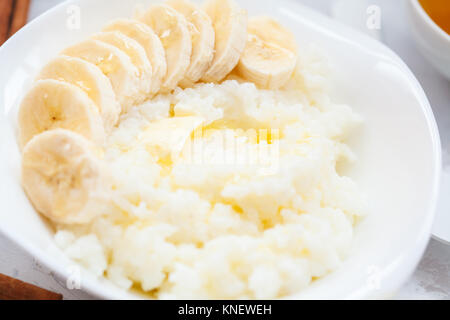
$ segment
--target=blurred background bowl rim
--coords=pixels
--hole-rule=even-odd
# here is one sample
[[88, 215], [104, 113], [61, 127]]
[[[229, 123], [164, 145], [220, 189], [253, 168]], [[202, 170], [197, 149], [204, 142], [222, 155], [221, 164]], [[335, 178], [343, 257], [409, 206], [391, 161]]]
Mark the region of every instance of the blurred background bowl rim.
[[450, 44], [450, 35], [437, 24], [424, 9], [420, 2], [420, 0], [409, 0], [412, 4], [412, 6], [414, 9], [428, 26], [430, 26], [432, 30], [446, 41]]

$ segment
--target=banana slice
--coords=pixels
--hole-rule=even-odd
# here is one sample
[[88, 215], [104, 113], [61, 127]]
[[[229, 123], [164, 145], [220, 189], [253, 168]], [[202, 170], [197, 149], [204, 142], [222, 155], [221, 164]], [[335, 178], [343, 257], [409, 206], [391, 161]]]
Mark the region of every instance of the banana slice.
[[295, 38], [293, 34], [273, 19], [266, 17], [257, 17], [249, 19], [248, 34], [248, 41], [237, 68], [237, 72], [245, 79], [252, 82], [265, 89], [278, 89], [284, 85], [289, 79], [293, 73], [297, 63], [297, 47]]
[[19, 112], [19, 137], [22, 148], [35, 136], [45, 131], [57, 128], [62, 128], [74, 131], [82, 135], [86, 138], [100, 145], [104, 143], [105, 137], [105, 132], [102, 119], [100, 115], [97, 107], [94, 103], [83, 90], [76, 86], [68, 83], [56, 80], [39, 80], [23, 99]]
[[133, 64], [139, 71], [141, 94], [148, 97], [151, 90], [152, 71], [152, 67], [146, 53], [144, 49], [138, 42], [133, 39], [126, 36], [121, 33], [116, 31], [110, 32], [104, 32], [94, 35], [92, 38], [114, 46], [124, 52], [130, 57]]
[[205, 82], [218, 82], [222, 80], [235, 68], [238, 63], [246, 44], [247, 36], [247, 15], [246, 11], [241, 9], [233, 0], [209, 0], [205, 5], [205, 10], [213, 22], [215, 33], [215, 55], [210, 67], [201, 79]]
[[214, 57], [215, 32], [214, 31], [211, 20], [208, 15], [194, 4], [186, 0], [170, 0], [166, 3], [183, 15], [189, 23], [192, 41], [192, 49], [191, 62], [184, 78], [179, 84], [183, 87], [189, 87], [198, 82], [209, 68]]
[[100, 203], [96, 204], [95, 200], [102, 190], [102, 185], [106, 180], [102, 175], [102, 166], [99, 159], [95, 157], [94, 146], [81, 135], [64, 129], [56, 129], [41, 134], [33, 138], [24, 149], [22, 164], [22, 184], [30, 200], [36, 209], [54, 222], [68, 224], [77, 224], [88, 223], [98, 214], [102, 214]]
[[189, 30], [187, 20], [179, 13], [167, 5], [154, 5], [141, 16], [137, 18], [141, 21], [150, 26], [159, 37], [164, 47], [167, 64], [167, 73], [162, 83], [161, 92], [166, 93], [172, 91], [184, 77], [189, 67], [192, 50], [191, 36]]
[[74, 57], [77, 57], [87, 61], [99, 67], [102, 71], [110, 80], [119, 102], [123, 113], [129, 110], [132, 106], [145, 100], [145, 97], [139, 94], [139, 70], [133, 64], [130, 57], [125, 53], [116, 47], [106, 43], [96, 40], [86, 40], [63, 51], [63, 54]]
[[63, 81], [77, 86], [87, 94], [97, 106], [102, 117], [105, 127], [107, 131], [111, 130], [117, 122], [120, 112], [120, 106], [118, 103], [110, 81], [101, 71], [98, 67], [81, 59], [65, 56], [59, 56], [46, 65], [36, 79], [40, 80], [51, 79]]
[[160, 39], [153, 31], [150, 27], [143, 23], [136, 20], [126, 19], [119, 19], [111, 23], [104, 28], [104, 31], [117, 31], [137, 41], [145, 50], [148, 58], [151, 64], [153, 73], [152, 80], [151, 94], [156, 94], [159, 92], [163, 79], [167, 72], [167, 66], [164, 49]]

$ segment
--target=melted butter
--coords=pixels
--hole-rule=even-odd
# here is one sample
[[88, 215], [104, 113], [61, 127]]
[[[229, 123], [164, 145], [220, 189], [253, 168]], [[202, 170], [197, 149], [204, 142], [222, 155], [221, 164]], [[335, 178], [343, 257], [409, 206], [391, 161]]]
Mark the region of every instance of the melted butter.
[[80, 88], [87, 93], [88, 93], [92, 90], [91, 85], [88, 84], [84, 81], [79, 80], [78, 82], [77, 80], [75, 84]]
[[105, 75], [108, 75], [112, 73], [116, 70], [114, 62], [114, 58], [113, 54], [110, 54], [106, 59], [102, 57], [98, 59], [98, 64], [97, 64]]

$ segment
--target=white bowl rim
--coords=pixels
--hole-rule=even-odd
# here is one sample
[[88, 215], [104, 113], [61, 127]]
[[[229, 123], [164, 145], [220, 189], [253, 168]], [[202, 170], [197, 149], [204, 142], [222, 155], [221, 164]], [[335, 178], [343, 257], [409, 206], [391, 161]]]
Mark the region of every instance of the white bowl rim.
[[425, 10], [418, 0], [409, 0], [412, 4], [412, 6], [414, 9], [421, 17], [433, 30], [435, 32], [444, 40], [450, 43], [450, 35], [439, 26], [429, 15]]
[[[395, 269], [390, 270], [386, 278], [392, 282], [390, 287], [397, 289], [407, 280], [419, 263], [429, 241], [432, 236], [432, 227], [435, 216], [439, 193], [442, 167], [441, 141], [437, 124], [429, 101], [420, 83], [406, 64], [397, 54], [384, 44], [338, 21], [333, 20], [325, 15], [320, 13], [301, 4], [297, 3], [295, 4], [310, 15], [308, 19], [313, 23], [314, 17], [319, 17], [324, 21], [331, 22], [345, 32], [346, 36], [351, 35], [354, 40], [359, 40], [370, 44], [389, 54], [390, 58], [395, 60], [415, 86], [421, 101], [420, 105], [425, 117], [431, 140], [434, 159], [432, 194], [428, 207], [428, 213], [425, 217], [421, 231], [417, 233], [416, 246], [409, 251], [402, 263], [397, 265]], [[68, 270], [62, 270], [48, 254], [45, 250], [27, 241], [20, 235], [4, 229], [0, 226], [0, 232], [39, 261], [46, 267], [53, 271], [56, 276], [66, 279], [70, 276]], [[77, 3], [85, 0], [65, 0], [37, 17], [30, 22], [20, 30], [0, 47], [0, 53], [12, 43], [15, 39], [54, 12], [71, 3]], [[92, 277], [84, 281], [83, 291], [100, 298], [105, 298], [104, 290], [98, 286], [99, 282]], [[350, 292], [343, 299], [349, 298], [354, 299], [369, 298], [375, 294], [374, 290]], [[137, 297], [128, 292], [124, 292], [120, 295], [110, 294], [118, 299], [136, 299]], [[431, 20], [425, 12], [423, 13]], [[402, 272], [398, 271], [403, 268]]]

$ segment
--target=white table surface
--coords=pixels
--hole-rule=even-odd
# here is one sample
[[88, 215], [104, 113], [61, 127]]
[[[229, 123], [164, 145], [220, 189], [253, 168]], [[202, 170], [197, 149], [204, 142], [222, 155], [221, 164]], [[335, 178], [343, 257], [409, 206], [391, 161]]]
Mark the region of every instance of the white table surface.
[[[450, 176], [450, 83], [441, 76], [420, 56], [415, 47], [410, 34], [404, 7], [404, 0], [373, 0], [369, 3], [380, 6], [382, 21], [381, 36], [382, 40], [404, 59], [421, 83], [427, 94], [432, 105], [440, 129], [444, 155], [444, 166], [447, 176]], [[397, 294], [396, 299], [450, 299], [450, 246], [446, 245], [435, 240], [431, 240], [426, 252], [417, 269], [411, 278]], [[8, 275], [56, 292], [62, 293], [65, 299], [87, 299], [92, 298], [87, 294], [78, 290], [68, 290], [64, 282], [54, 276], [52, 272], [39, 264], [36, 260], [7, 239], [0, 235], [0, 273]], [[30, 19], [34, 18], [46, 10], [63, 1], [61, 0], [32, 0], [30, 11]], [[299, 0], [303, 3], [327, 14], [331, 14], [331, 7], [337, 0]], [[447, 202], [443, 207], [450, 210]]]

